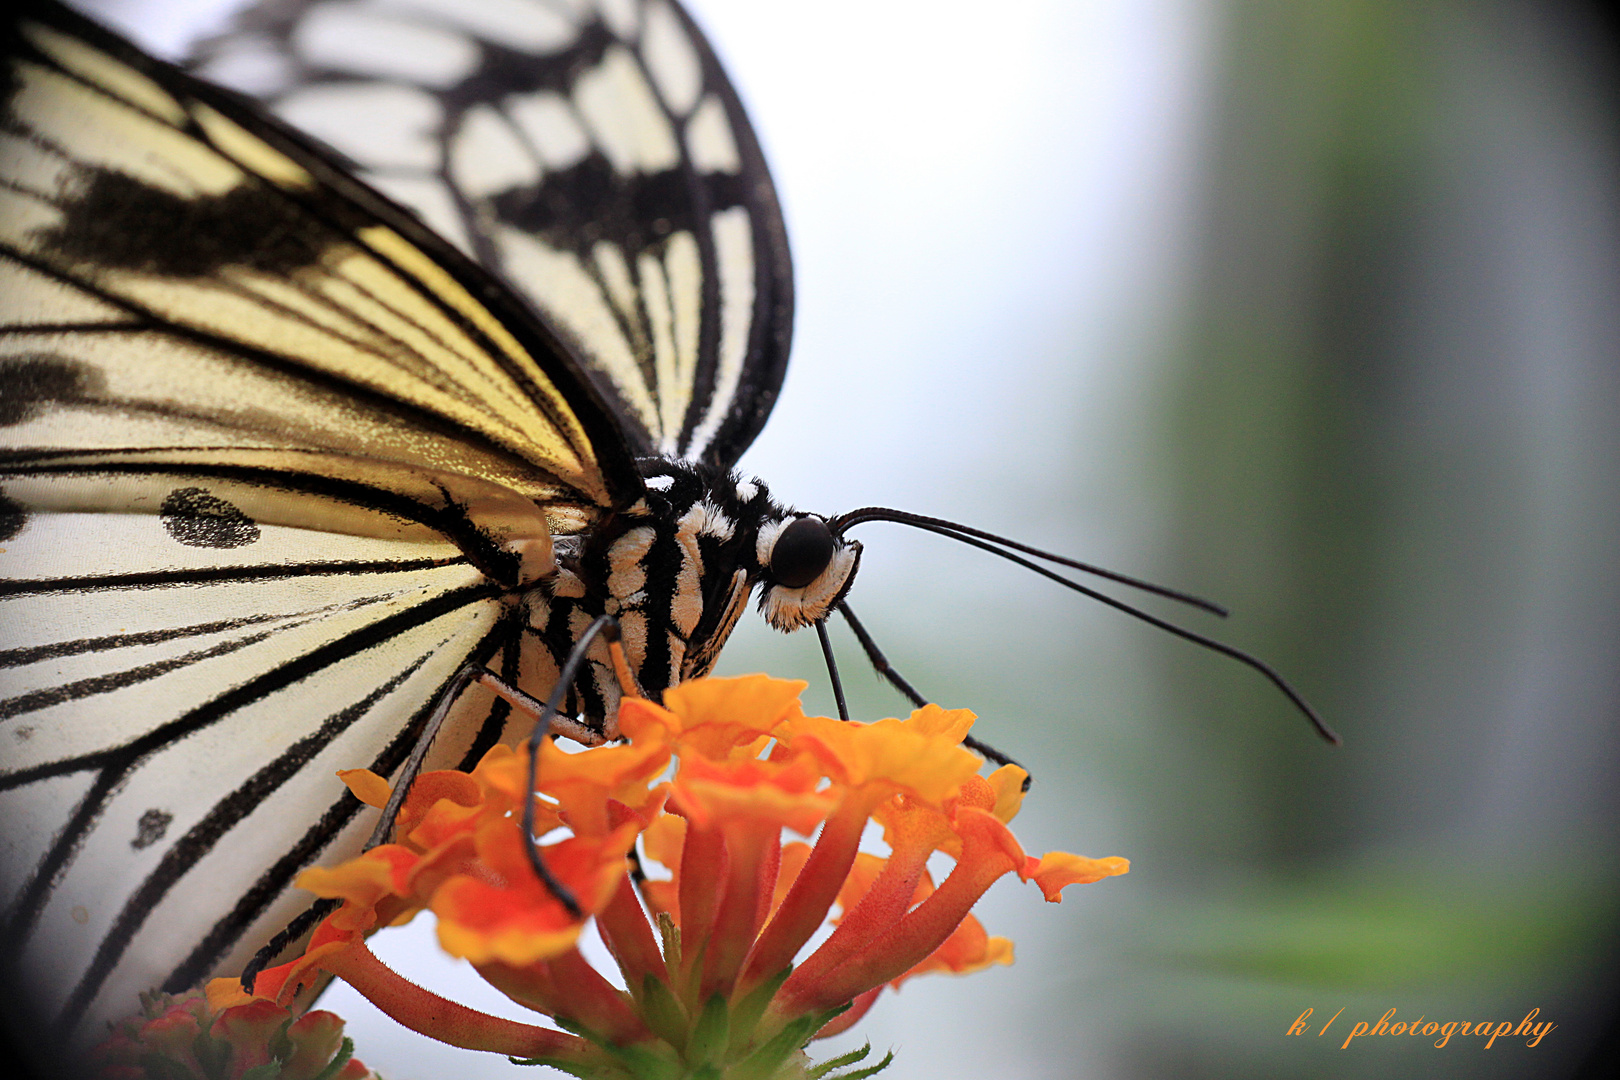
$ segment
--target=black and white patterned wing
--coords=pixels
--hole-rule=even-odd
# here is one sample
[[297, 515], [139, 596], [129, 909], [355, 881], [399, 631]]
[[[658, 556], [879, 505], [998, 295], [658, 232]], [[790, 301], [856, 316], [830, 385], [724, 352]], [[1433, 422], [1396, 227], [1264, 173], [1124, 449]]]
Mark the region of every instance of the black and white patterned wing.
[[[332, 776], [341, 767], [396, 771], [442, 690], [466, 662], [488, 660], [515, 680], [521, 644], [511, 597], [524, 586], [531, 539], [580, 530], [644, 493], [634, 460], [606, 404], [525, 305], [409, 215], [352, 182], [311, 144], [55, 5], [29, 3], [0, 29], [0, 813], [0, 977], [13, 1021], [94, 1038], [154, 983], [176, 988], [241, 963], [306, 902], [286, 893], [299, 868], [359, 843], [358, 805]], [[502, 735], [507, 709], [466, 698], [439, 757], [460, 763]]]
[[279, 116], [348, 155], [368, 182], [416, 211], [424, 221], [515, 287], [566, 337], [630, 431], [639, 452], [731, 465], [761, 429], [783, 378], [791, 328], [791, 270], [783, 223], [761, 152], [732, 87], [688, 14], [669, 0], [270, 0], [242, 16], [236, 30], [203, 46], [192, 63], [206, 77], [262, 99]]
[[[465, 663], [489, 657], [513, 676], [518, 644], [497, 588], [443, 535], [377, 515], [394, 536], [354, 536], [254, 522], [245, 512], [252, 486], [170, 474], [167, 515], [58, 512], [32, 505], [30, 483], [7, 482], [11, 527], [0, 560], [0, 816], [0, 898], [5, 914], [3, 979], [14, 1022], [37, 1023], [47, 1045], [101, 1037], [107, 1022], [136, 1012], [139, 993], [158, 985], [177, 992], [211, 975], [235, 972], [310, 901], [291, 881], [307, 865], [353, 855], [373, 825], [334, 774], [358, 766], [392, 776], [408, 756], [433, 704]], [[459, 704], [433, 767], [461, 767], [507, 734], [507, 710], [469, 697]], [[333, 507], [354, 519], [353, 503]]]

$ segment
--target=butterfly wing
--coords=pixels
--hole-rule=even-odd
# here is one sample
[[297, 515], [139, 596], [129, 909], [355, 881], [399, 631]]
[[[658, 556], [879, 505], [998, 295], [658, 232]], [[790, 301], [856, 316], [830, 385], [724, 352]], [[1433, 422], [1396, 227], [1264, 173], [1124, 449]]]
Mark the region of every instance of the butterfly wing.
[[[7, 835], [3, 864], [8, 979], [28, 991], [15, 997], [31, 1019], [96, 1036], [105, 1020], [133, 1012], [139, 992], [158, 984], [177, 990], [219, 970], [235, 970], [309, 901], [286, 890], [297, 872], [320, 857], [352, 853], [372, 825], [333, 774], [360, 766], [391, 776], [409, 753], [428, 709], [465, 662], [497, 654], [512, 639], [495, 587], [444, 538], [429, 531], [384, 540], [226, 519], [44, 511], [7, 542], [0, 608], [5, 637], [0, 728], [6, 743], [0, 790]], [[502, 736], [506, 712], [466, 703], [436, 753], [441, 767], [477, 755]], [[252, 541], [230, 549], [187, 546], [188, 534], [254, 531]], [[106, 554], [89, 574], [63, 572], [91, 544]], [[204, 479], [217, 501], [223, 486]]]
[[473, 4], [455, 0], [307, 0], [264, 4], [202, 49], [193, 63], [207, 77], [258, 97], [280, 116], [345, 153], [366, 180], [406, 205], [526, 297], [565, 335], [625, 425], [639, 452], [732, 465], [764, 424], [784, 374], [792, 325], [791, 269], [783, 221], [760, 150], [735, 93], [691, 18], [671, 0], [622, 0], [595, 5], [509, 0]]
[[[507, 602], [524, 572], [513, 540], [580, 529], [641, 495], [640, 478], [613, 416], [549, 331], [477, 268], [396, 208], [357, 185], [301, 139], [54, 5], [30, 5], [6, 27], [5, 122], [0, 135], [0, 755], [4, 975], [31, 1018], [91, 1037], [153, 983], [183, 986], [223, 965], [236, 967], [300, 905], [284, 893], [301, 866], [359, 841], [358, 806], [331, 774], [361, 765], [392, 774], [443, 687], [467, 661], [517, 664], [518, 630]], [[507, 708], [467, 697], [438, 759], [464, 761], [501, 736]]]

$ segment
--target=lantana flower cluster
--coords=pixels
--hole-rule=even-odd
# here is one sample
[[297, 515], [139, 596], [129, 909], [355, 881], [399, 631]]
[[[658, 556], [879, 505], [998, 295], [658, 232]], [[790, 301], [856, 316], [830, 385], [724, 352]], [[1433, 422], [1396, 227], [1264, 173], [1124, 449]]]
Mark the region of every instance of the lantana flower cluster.
[[352, 1041], [343, 1034], [343, 1021], [329, 1011], [309, 1011], [300, 1016], [272, 1001], [260, 998], [217, 1007], [198, 991], [178, 996], [156, 993], [143, 995], [141, 1014], [115, 1025], [111, 1036], [95, 1049], [92, 1065], [97, 1080], [377, 1080], [376, 1074], [352, 1056]]
[[[805, 684], [753, 677], [691, 681], [667, 691], [663, 706], [632, 698], [621, 705], [619, 723], [627, 741], [570, 753], [549, 742], [541, 749], [538, 796], [529, 794], [526, 757], [504, 746], [492, 749], [472, 773], [441, 771], [421, 775], [405, 801], [392, 842], [334, 868], [305, 871], [302, 887], [344, 903], [320, 925], [301, 959], [260, 973], [253, 992], [284, 1002], [326, 973], [342, 978], [403, 1025], [447, 1043], [556, 1067], [578, 1077], [737, 1080], [819, 1077], [860, 1053], [812, 1068], [803, 1047], [855, 1024], [884, 989], [928, 971], [968, 972], [1011, 961], [1011, 942], [988, 935], [970, 910], [993, 882], [1013, 872], [1057, 902], [1064, 887], [1127, 872], [1125, 859], [1026, 854], [1007, 826], [1021, 804], [1024, 770], [1007, 765], [981, 777], [982, 759], [962, 746], [973, 714], [929, 705], [906, 718], [862, 724], [804, 715], [798, 700]], [[369, 932], [407, 921], [425, 909], [436, 914], [439, 942], [515, 1002], [555, 1020], [555, 1028], [490, 1017], [413, 985], [383, 965], [366, 946]], [[538, 798], [536, 831], [546, 868], [578, 899], [577, 918], [539, 880], [528, 862], [521, 818], [529, 798]], [[585, 960], [578, 945], [590, 921], [620, 969], [623, 991]], [[359, 770], [343, 777], [362, 802], [381, 807], [390, 789], [377, 775]], [[890, 853], [885, 859], [859, 850], [869, 822], [880, 828]], [[926, 864], [939, 851], [956, 864], [936, 885]], [[209, 988], [219, 1005], [246, 997], [222, 979]], [[795, 963], [831, 917], [832, 931]]]

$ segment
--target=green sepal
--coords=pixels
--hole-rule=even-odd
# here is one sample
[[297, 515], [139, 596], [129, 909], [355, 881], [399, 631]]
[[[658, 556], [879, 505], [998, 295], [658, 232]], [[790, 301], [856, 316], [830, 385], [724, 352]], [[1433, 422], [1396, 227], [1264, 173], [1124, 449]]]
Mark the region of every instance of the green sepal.
[[687, 1061], [694, 1064], [723, 1062], [729, 1044], [730, 1022], [730, 1013], [725, 997], [717, 993], [708, 999], [694, 1025], [683, 1055]]
[[812, 1068], [806, 1075], [806, 1080], [819, 1080], [834, 1070], [845, 1066], [857, 1064], [865, 1059], [871, 1053], [871, 1046], [869, 1042], [859, 1048], [834, 1058]]
[[841, 1073], [827, 1078], [827, 1080], [864, 1080], [882, 1071], [893, 1061], [894, 1055], [891, 1049], [877, 1065], [845, 1073]]
[[604, 1036], [578, 1022], [562, 1016], [553, 1016], [553, 1020], [558, 1027], [571, 1034], [579, 1036], [600, 1049], [611, 1052], [618, 1049]]
[[638, 1080], [678, 1080], [680, 1073], [679, 1064], [669, 1059], [661, 1056], [640, 1045], [618, 1045], [578, 1023], [559, 1017], [553, 1017], [554, 1022], [562, 1029], [585, 1039], [602, 1052], [627, 1073]]
[[295, 1048], [289, 1035], [289, 1030], [295, 1018], [289, 1016], [287, 1020], [283, 1021], [268, 1042], [267, 1048], [272, 1060], [279, 1063], [289, 1060], [294, 1054]]
[[793, 969], [789, 965], [767, 981], [748, 993], [731, 1011], [731, 1025], [730, 1054], [735, 1055], [743, 1050], [751, 1041], [757, 1026], [770, 1002]]
[[821, 1027], [848, 1009], [850, 1004], [846, 1004], [819, 1014], [808, 1014], [789, 1022], [775, 1035], [730, 1071], [727, 1080], [771, 1080], [790, 1056], [801, 1049]]
[[313, 1080], [333, 1080], [352, 1058], [354, 1049], [354, 1043], [352, 1038], [344, 1035], [339, 1049], [330, 1063]]
[[685, 1009], [666, 983], [655, 975], [648, 973], [643, 976], [640, 1000], [642, 1018], [654, 1034], [672, 1046], [680, 1053], [686, 1050], [688, 1019]]
[[199, 1064], [206, 1080], [224, 1080], [234, 1048], [228, 1040], [214, 1037], [208, 1027], [203, 1027], [193, 1039], [191, 1049]]
[[695, 1009], [698, 1001], [704, 975], [705, 961], [708, 942], [700, 939], [695, 945], [686, 942], [680, 946], [690, 967], [683, 973], [679, 968], [671, 968], [670, 972], [675, 991], [687, 1005], [689, 1009]]
[[662, 945], [662, 949], [667, 969], [673, 974], [680, 969], [682, 952], [680, 930], [668, 912], [658, 912], [657, 917], [657, 925]]

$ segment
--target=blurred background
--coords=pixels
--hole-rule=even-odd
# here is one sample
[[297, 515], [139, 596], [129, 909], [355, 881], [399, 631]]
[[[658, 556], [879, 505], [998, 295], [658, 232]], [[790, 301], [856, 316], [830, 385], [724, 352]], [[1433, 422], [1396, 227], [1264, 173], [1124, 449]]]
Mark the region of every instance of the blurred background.
[[[1276, 663], [1345, 736], [1333, 750], [1255, 674], [972, 550], [889, 525], [870, 525], [854, 606], [900, 670], [934, 699], [980, 713], [979, 734], [1033, 767], [1036, 785], [1016, 828], [1027, 847], [1130, 857], [1130, 875], [1070, 891], [1060, 907], [1004, 880], [979, 908], [988, 929], [1017, 941], [1018, 964], [974, 976], [914, 980], [826, 1053], [867, 1040], [898, 1053], [891, 1080], [1250, 1077], [1597, 1077], [1615, 1017], [1620, 736], [1620, 132], [1613, 29], [1591, 5], [1472, 0], [1007, 0], [1000, 3], [689, 0], [739, 86], [773, 165], [795, 248], [799, 305], [793, 366], [771, 424], [742, 463], [791, 503], [830, 513], [873, 502], [955, 519], [1228, 602], [1231, 620], [1166, 612]], [[361, 1057], [393, 1080], [516, 1076], [510, 1065], [426, 1044], [334, 990], [323, 1003], [348, 1018]], [[832, 709], [813, 636], [782, 638], [745, 619], [720, 668], [809, 678], [811, 708]], [[220, 2], [105, 1], [86, 6], [170, 56], [219, 20]], [[1340, 1046], [1349, 1024], [1392, 1019], [1555, 1021], [1543, 1042], [1381, 1038]], [[425, 916], [378, 951], [431, 986], [467, 976], [434, 957]], [[854, 712], [868, 719], [902, 710], [837, 633]], [[1285, 1034], [1307, 1007], [1314, 1027], [1344, 1009], [1328, 1036]]]

